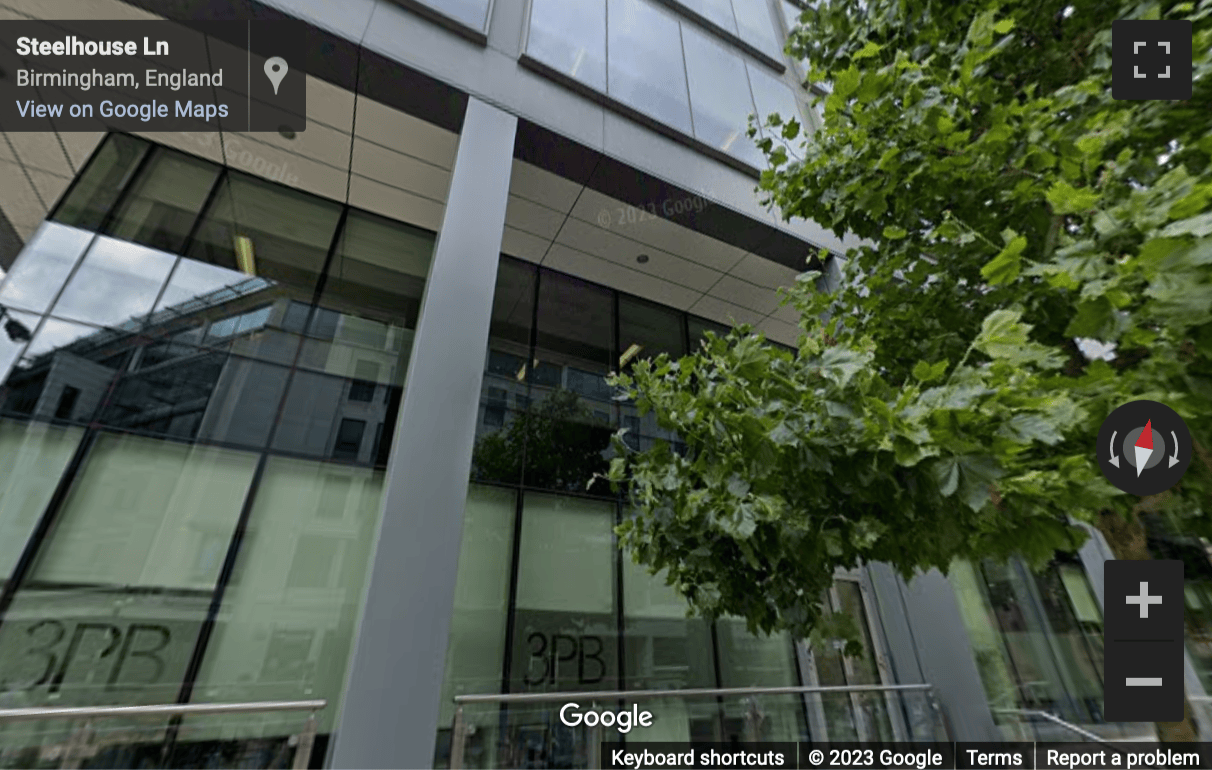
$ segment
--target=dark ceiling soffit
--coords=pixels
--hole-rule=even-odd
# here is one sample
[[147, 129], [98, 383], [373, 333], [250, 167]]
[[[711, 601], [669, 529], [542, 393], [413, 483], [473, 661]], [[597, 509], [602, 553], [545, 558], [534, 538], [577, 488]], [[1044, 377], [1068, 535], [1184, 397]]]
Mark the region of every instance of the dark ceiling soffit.
[[365, 96], [456, 133], [461, 132], [468, 97], [466, 93], [427, 75], [360, 46], [337, 35], [253, 0], [125, 0], [129, 4], [175, 21], [188, 22], [190, 26], [238, 46], [246, 46], [246, 38], [222, 27], [215, 27], [213, 32], [205, 28], [205, 21], [260, 20], [291, 20], [304, 25], [310, 38], [307, 45], [308, 59], [298, 68], [317, 78]]
[[[520, 117], [514, 150], [516, 158], [648, 212], [655, 212], [663, 218], [749, 252], [757, 254], [798, 271], [820, 268], [816, 247], [776, 228], [706, 199], [699, 195], [645, 173]], [[697, 200], [703, 200], [701, 211], [696, 208]]]

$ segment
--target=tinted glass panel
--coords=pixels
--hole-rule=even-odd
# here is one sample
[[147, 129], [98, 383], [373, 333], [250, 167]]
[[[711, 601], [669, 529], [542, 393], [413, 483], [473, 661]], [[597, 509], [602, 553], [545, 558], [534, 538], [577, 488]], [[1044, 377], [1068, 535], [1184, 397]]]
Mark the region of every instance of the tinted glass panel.
[[153, 150], [154, 154], [133, 186], [106, 231], [121, 239], [133, 241], [161, 250], [180, 253], [218, 175], [219, 167], [211, 163], [160, 147]]
[[765, 158], [752, 140], [747, 135], [749, 115], [755, 113], [744, 61], [704, 35], [688, 27], [683, 27], [683, 35], [696, 139], [732, 155], [756, 167], [765, 167]]
[[43, 424], [0, 420], [0, 457], [7, 458], [0, 465], [0, 578], [8, 579], [32, 532], [59, 483], [60, 475], [74, 452], [83, 433], [81, 429], [53, 427]]
[[[383, 473], [365, 469], [284, 458], [269, 459], [248, 521], [248, 527], [193, 697], [198, 702], [237, 702], [267, 699], [328, 698], [331, 705], [319, 716], [321, 732], [328, 732], [339, 714], [344, 674], [350, 654], [371, 553], [381, 511]], [[245, 715], [253, 724], [266, 723], [271, 736], [281, 730], [281, 715]], [[197, 720], [195, 726], [213, 724]]]
[[0, 288], [0, 306], [22, 309], [40, 313], [45, 312], [61, 289], [71, 272], [94, 238], [93, 233], [52, 223], [45, 223], [25, 246]]
[[768, 0], [732, 0], [740, 37], [776, 59], [782, 60], [782, 46], [780, 42], [782, 36], [775, 33], [775, 23], [770, 11]]
[[231, 171], [206, 215], [189, 253], [192, 258], [283, 283], [302, 291], [314, 289], [332, 243], [340, 213], [340, 205], [236, 173]]
[[734, 34], [737, 33], [736, 20], [733, 11], [731, 0], [679, 0], [679, 2], [725, 30]]
[[65, 387], [74, 387], [80, 392], [74, 403], [71, 419], [88, 421], [107, 394], [114, 378], [126, 367], [129, 360], [129, 346], [124, 340], [127, 335], [80, 324], [48, 318], [44, 322], [25, 352], [25, 356], [11, 372], [5, 384], [3, 407], [4, 411], [45, 419], [53, 419]]
[[212, 589], [222, 565], [222, 552], [216, 556], [205, 547], [208, 532], [230, 538], [256, 464], [256, 455], [209, 448], [191, 447], [135, 437], [103, 436], [93, 450], [58, 519], [50, 541], [42, 549], [33, 574], [38, 580], [128, 586], [149, 586]]
[[95, 242], [80, 267], [64, 289], [52, 312], [59, 317], [104, 326], [119, 326], [129, 323], [131, 329], [138, 328], [151, 310], [177, 259], [174, 255], [107, 237], [100, 237]]
[[569, 2], [565, 0], [533, 0], [529, 36], [527, 44], [527, 54], [567, 76], [601, 92], [606, 92], [606, 2]]
[[[785, 123], [793, 119], [800, 123], [802, 128], [804, 122], [799, 111], [798, 102], [791, 88], [785, 83], [764, 71], [758, 66], [749, 64], [748, 69], [759, 122], [762, 125], [771, 114], [777, 113]], [[774, 137], [775, 142], [789, 146], [777, 133]]]
[[615, 553], [613, 542], [614, 505], [538, 495], [525, 496], [518, 563], [517, 605], [515, 610], [511, 692], [611, 689], [618, 687], [617, 636], [614, 595]]
[[609, 95], [642, 113], [684, 133], [691, 134], [692, 130], [679, 25], [676, 19], [642, 0], [609, 0], [608, 19]]
[[[3, 316], [0, 320], [0, 383], [7, 376], [9, 369], [17, 360], [34, 334], [40, 320], [39, 316], [9, 309], [5, 311]], [[4, 398], [0, 397], [1, 404]]]
[[59, 222], [90, 230], [98, 230], [150, 147], [147, 142], [125, 134], [110, 134], [96, 152], [93, 158], [60, 206], [54, 218]]
[[697, 350], [701, 341], [705, 339], [706, 332], [712, 332], [718, 337], [723, 337], [728, 335], [732, 331], [728, 326], [693, 316], [688, 317], [689, 336], [692, 350]]

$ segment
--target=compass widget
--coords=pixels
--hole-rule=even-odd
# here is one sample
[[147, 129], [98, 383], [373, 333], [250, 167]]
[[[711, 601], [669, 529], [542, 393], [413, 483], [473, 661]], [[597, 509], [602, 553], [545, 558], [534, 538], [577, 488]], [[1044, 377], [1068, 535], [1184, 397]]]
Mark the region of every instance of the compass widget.
[[1158, 402], [1143, 400], [1122, 405], [1111, 413], [1100, 428], [1098, 454], [1102, 470], [1107, 479], [1118, 488], [1127, 493], [1142, 496], [1157, 494], [1174, 486], [1183, 477], [1191, 458], [1191, 443], [1189, 431], [1183, 421], [1173, 409]]

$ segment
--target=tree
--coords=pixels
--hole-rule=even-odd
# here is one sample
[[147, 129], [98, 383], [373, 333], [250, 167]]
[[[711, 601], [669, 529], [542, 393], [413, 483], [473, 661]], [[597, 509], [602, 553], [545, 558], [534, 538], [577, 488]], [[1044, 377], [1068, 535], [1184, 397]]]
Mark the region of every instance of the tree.
[[[759, 188], [786, 218], [807, 218], [866, 242], [846, 255], [836, 290], [818, 290], [819, 275], [803, 274], [786, 298], [803, 314], [797, 353], [777, 351], [745, 327], [677, 361], [661, 356], [612, 381], [687, 445], [684, 456], [662, 446], [614, 458], [608, 478], [626, 486], [637, 511], [620, 526], [621, 540], [638, 562], [666, 573], [698, 614], [745, 616], [753, 630], [787, 629], [806, 637], [822, 615], [816, 600], [838, 567], [884, 561], [908, 577], [931, 567], [946, 571], [954, 560], [1021, 556], [1037, 564], [1079, 544], [1084, 534], [1073, 522], [1132, 523], [1140, 503], [1108, 485], [1095, 463], [1095, 437], [1105, 415], [1124, 401], [1149, 398], [1167, 403], [1183, 416], [1202, 448], [1212, 440], [1212, 136], [1212, 32], [1210, 4], [1039, 1], [952, 3], [930, 0], [832, 0], [809, 12], [788, 45], [794, 56], [812, 62], [811, 80], [833, 84], [824, 106], [824, 127], [805, 142], [799, 122], [770, 115], [761, 145], [770, 161]], [[1195, 22], [1194, 96], [1189, 102], [1113, 101], [1111, 94], [1111, 21], [1122, 18], [1187, 18]], [[1188, 531], [1208, 533], [1212, 469], [1194, 462], [1180, 487], [1143, 505], [1179, 520]], [[1076, 339], [1115, 344], [1115, 360], [1088, 360]]]

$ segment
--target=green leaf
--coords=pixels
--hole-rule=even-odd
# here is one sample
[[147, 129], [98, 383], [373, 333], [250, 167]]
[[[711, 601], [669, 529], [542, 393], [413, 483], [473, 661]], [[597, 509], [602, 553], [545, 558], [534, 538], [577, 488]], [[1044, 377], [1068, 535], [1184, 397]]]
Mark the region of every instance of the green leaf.
[[1027, 244], [1027, 239], [1023, 236], [1017, 236], [992, 260], [981, 269], [981, 275], [992, 285], [1007, 283], [1017, 278], [1021, 270], [1021, 255]]
[[914, 366], [913, 373], [914, 378], [923, 383], [927, 383], [941, 378], [946, 371], [949, 365], [948, 361], [944, 360], [931, 364], [925, 361], [920, 361]]
[[1212, 235], [1212, 212], [1208, 212], [1201, 215], [1173, 222], [1159, 234], [1164, 237], [1173, 237], [1187, 235], [1193, 235], [1200, 238]]
[[906, 238], [908, 232], [906, 229], [896, 226], [886, 226], [883, 231], [883, 238], [894, 240]]
[[960, 459], [959, 465], [962, 472], [959, 493], [965, 504], [974, 511], [978, 511], [988, 503], [991, 496], [991, 486], [995, 481], [1003, 476], [1004, 472], [996, 460], [987, 456], [967, 456]]
[[850, 96], [858, 89], [860, 78], [859, 70], [852, 64], [850, 67], [836, 74], [833, 84], [833, 94], [843, 101]]
[[883, 47], [873, 41], [868, 41], [858, 52], [853, 55], [854, 60], [858, 60], [876, 56], [882, 49]]
[[1100, 197], [1098, 193], [1087, 189], [1076, 189], [1063, 180], [1059, 180], [1046, 192], [1046, 199], [1052, 207], [1053, 212], [1057, 214], [1072, 214], [1085, 212], [1091, 209], [1098, 201]]
[[975, 347], [994, 359], [1000, 359], [1016, 365], [1033, 363], [1044, 368], [1054, 368], [1063, 364], [1065, 359], [1059, 352], [1030, 341], [1028, 336], [1031, 326], [1020, 323], [1022, 311], [998, 310], [988, 315], [982, 324], [982, 329], [974, 343]]
[[959, 465], [955, 457], [950, 457], [937, 461], [932, 467], [932, 471], [942, 497], [948, 497], [955, 493], [958, 488], [959, 478]]
[[999, 431], [998, 435], [1023, 443], [1038, 441], [1048, 445], [1054, 445], [1064, 438], [1053, 422], [1036, 413], [1021, 413], [1013, 416]]

